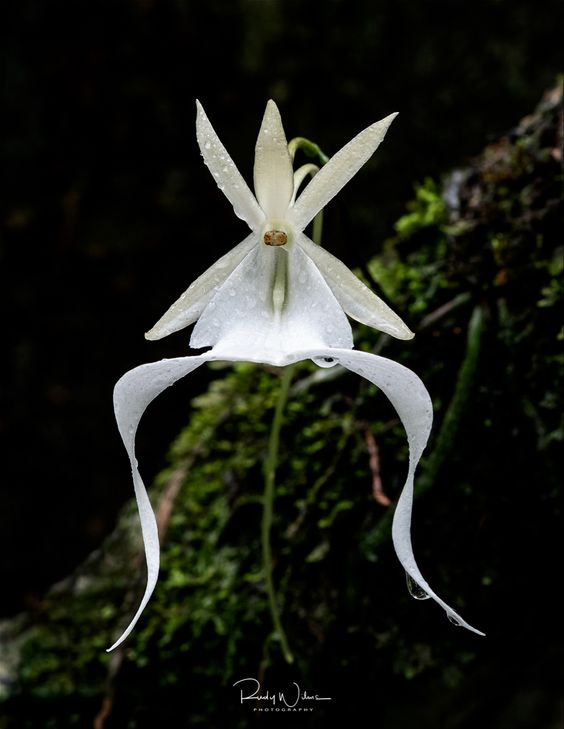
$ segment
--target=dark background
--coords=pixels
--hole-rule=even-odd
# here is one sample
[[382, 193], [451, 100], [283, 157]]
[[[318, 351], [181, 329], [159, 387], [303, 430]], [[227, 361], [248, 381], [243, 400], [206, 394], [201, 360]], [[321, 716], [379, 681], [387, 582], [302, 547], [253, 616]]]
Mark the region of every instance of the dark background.
[[[128, 469], [113, 419], [111, 396], [113, 384], [124, 371], [141, 362], [182, 354], [188, 346], [185, 332], [160, 343], [145, 343], [143, 334], [201, 271], [246, 234], [201, 161], [194, 136], [195, 99], [200, 98], [212, 122], [246, 179], [251, 181], [254, 142], [267, 98], [278, 102], [288, 136], [307, 135], [330, 155], [362, 128], [393, 111], [401, 111], [380, 151], [334, 203], [357, 220], [358, 239], [343, 241], [327, 220], [326, 245], [353, 267], [376, 251], [412, 194], [412, 183], [458, 166], [532, 110], [561, 67], [561, 1], [493, 0], [486, 2], [334, 1], [316, 2], [245, 0], [196, 2], [165, 0], [42, 2], [24, 0], [3, 11], [2, 50], [4, 73], [2, 93], [0, 286], [4, 324], [0, 417], [2, 464], [0, 515], [0, 577], [3, 586], [0, 615], [8, 616], [33, 603], [48, 585], [69, 573], [112, 529], [119, 507], [132, 495]], [[201, 391], [208, 375], [202, 371], [159, 405], [160, 413], [139, 434], [147, 480], [160, 468], [167, 443], [185, 421], [190, 393]]]

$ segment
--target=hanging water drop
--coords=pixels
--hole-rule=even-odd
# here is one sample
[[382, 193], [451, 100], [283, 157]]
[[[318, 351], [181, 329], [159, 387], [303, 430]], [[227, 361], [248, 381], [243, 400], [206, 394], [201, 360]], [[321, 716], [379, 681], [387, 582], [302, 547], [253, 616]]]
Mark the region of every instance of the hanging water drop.
[[419, 600], [425, 600], [430, 598], [430, 596], [418, 583], [414, 581], [412, 577], [406, 572], [406, 581], [408, 590], [410, 594], [414, 599]]
[[324, 368], [329, 368], [334, 366], [338, 364], [338, 360], [332, 357], [317, 356], [319, 357], [313, 357], [312, 360], [317, 366]]
[[447, 613], [447, 616], [450, 622], [454, 625], [458, 627], [461, 627], [461, 623], [458, 618], [453, 615], [454, 614]]

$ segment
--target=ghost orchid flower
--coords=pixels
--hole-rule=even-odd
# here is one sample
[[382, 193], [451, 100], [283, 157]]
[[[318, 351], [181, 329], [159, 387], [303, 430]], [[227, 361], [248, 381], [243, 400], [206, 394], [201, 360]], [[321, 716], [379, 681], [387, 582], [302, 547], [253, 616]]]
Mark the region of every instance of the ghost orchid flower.
[[233, 206], [236, 215], [247, 223], [252, 233], [201, 275], [181, 296], [145, 336], [154, 341], [196, 322], [189, 343], [194, 349], [211, 348], [201, 354], [163, 360], [138, 366], [124, 375], [114, 388], [114, 407], [119, 430], [130, 460], [145, 549], [148, 574], [146, 588], [138, 610], [124, 632], [109, 651], [124, 641], [138, 621], [156, 585], [159, 567], [159, 541], [155, 517], [139, 471], [135, 450], [135, 434], [145, 409], [163, 390], [208, 361], [243, 361], [282, 366], [309, 359], [322, 368], [339, 364], [378, 386], [392, 402], [405, 428], [410, 451], [407, 479], [395, 510], [392, 533], [395, 550], [410, 580], [418, 586], [421, 594], [441, 604], [453, 622], [481, 635], [431, 590], [414, 560], [410, 534], [414, 473], [429, 436], [433, 418], [431, 398], [419, 377], [401, 364], [373, 354], [353, 350], [352, 332], [347, 316], [403, 340], [414, 336], [402, 320], [340, 261], [308, 238], [303, 230], [372, 155], [382, 141], [395, 113], [361, 131], [320, 169], [298, 196], [297, 190], [304, 178], [303, 170], [295, 173], [278, 109], [273, 101], [268, 102], [255, 148], [254, 196], [212, 127], [201, 105], [197, 102], [197, 140], [205, 162], [223, 193]]

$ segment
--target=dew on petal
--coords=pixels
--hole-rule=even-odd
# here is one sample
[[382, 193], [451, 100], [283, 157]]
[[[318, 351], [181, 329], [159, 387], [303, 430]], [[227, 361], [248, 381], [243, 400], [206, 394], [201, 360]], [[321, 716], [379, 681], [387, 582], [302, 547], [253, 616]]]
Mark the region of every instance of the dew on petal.
[[447, 613], [447, 616], [450, 622], [454, 625], [458, 627], [461, 627], [461, 622], [453, 615], [449, 613]]
[[414, 599], [419, 600], [426, 600], [430, 598], [430, 596], [418, 583], [414, 581], [410, 575], [406, 571], [406, 580], [407, 586], [409, 593]]
[[320, 357], [313, 357], [312, 360], [317, 366], [324, 368], [329, 368], [334, 366], [338, 364], [338, 360], [336, 358], [319, 356]]

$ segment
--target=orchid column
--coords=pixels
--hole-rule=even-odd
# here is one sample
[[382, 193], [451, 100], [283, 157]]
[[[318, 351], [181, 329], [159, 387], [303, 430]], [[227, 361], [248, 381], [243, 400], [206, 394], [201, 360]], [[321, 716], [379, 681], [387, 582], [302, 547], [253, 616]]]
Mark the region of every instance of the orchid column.
[[372, 155], [385, 136], [394, 114], [369, 126], [331, 158], [297, 196], [304, 172], [294, 170], [279, 112], [273, 101], [268, 102], [255, 148], [254, 196], [212, 127], [201, 105], [197, 104], [197, 139], [204, 159], [218, 185], [233, 206], [236, 215], [247, 223], [252, 233], [208, 269], [182, 295], [145, 336], [153, 341], [195, 323], [189, 345], [203, 353], [141, 365], [125, 374], [115, 386], [114, 405], [118, 426], [130, 460], [147, 559], [148, 581], [141, 603], [129, 626], [112, 647], [119, 645], [129, 634], [140, 617], [156, 585], [159, 566], [159, 542], [154, 514], [139, 472], [135, 449], [135, 436], [139, 421], [150, 402], [169, 386], [204, 363], [216, 360], [235, 362], [242, 361], [282, 366], [309, 359], [322, 368], [339, 364], [378, 386], [390, 400], [405, 427], [410, 451], [407, 479], [395, 511], [392, 533], [396, 552], [411, 581], [420, 587], [421, 594], [438, 602], [456, 624], [480, 633], [437, 596], [421, 574], [413, 557], [410, 534], [414, 474], [432, 426], [432, 402], [424, 385], [414, 372], [391, 360], [353, 349], [352, 331], [347, 316], [397, 338], [408, 340], [414, 336], [401, 319], [341, 262], [307, 237], [303, 230]]

